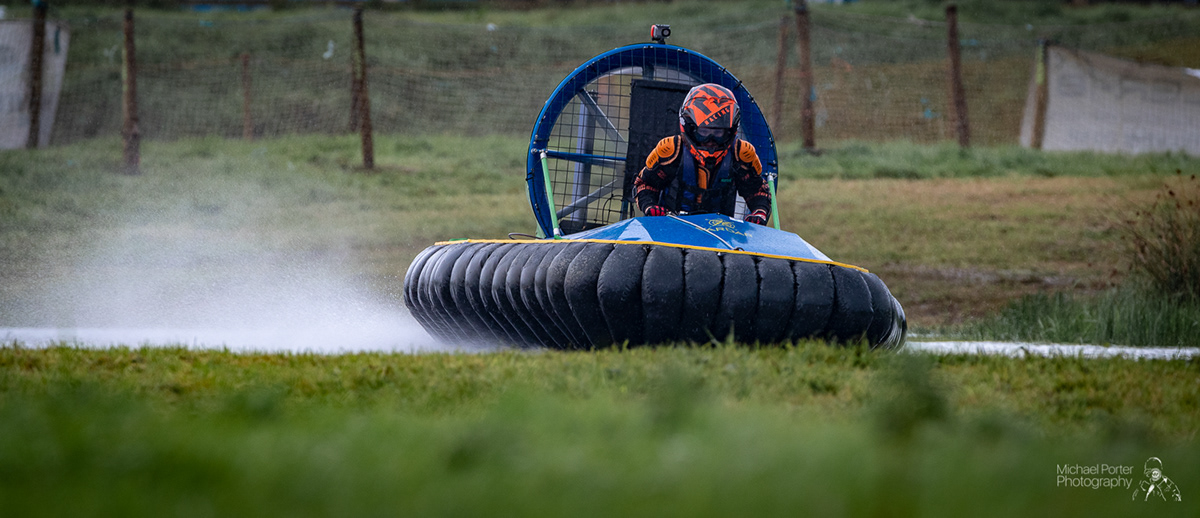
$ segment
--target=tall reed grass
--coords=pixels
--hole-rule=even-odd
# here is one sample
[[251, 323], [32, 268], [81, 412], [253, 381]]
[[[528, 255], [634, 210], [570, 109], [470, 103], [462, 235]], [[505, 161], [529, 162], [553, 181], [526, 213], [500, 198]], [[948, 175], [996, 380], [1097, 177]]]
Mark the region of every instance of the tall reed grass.
[[1200, 184], [1195, 175], [1185, 176], [1179, 171], [1174, 177], [1166, 179], [1156, 197], [1145, 206], [1132, 210], [1132, 216], [1116, 224], [1124, 250], [1124, 259], [1130, 274], [1122, 285], [1108, 290], [1097, 296], [1084, 296], [1065, 293], [1041, 293], [1029, 295], [1012, 302], [996, 316], [967, 324], [959, 330], [966, 338], [1150, 346], [1200, 346]]
[[1200, 303], [1193, 301], [1181, 301], [1162, 296], [1139, 286], [1131, 285], [1112, 289], [1094, 297], [1061, 293], [1028, 295], [1011, 303], [996, 316], [964, 326], [963, 337], [973, 339], [1030, 341], [1064, 343], [1112, 344], [1139, 346], [1200, 346]]
[[1154, 291], [1172, 298], [1194, 301], [1200, 300], [1200, 184], [1194, 174], [1187, 177], [1180, 175], [1176, 178], [1167, 181], [1151, 205], [1136, 212], [1135, 217], [1124, 222], [1123, 229], [1133, 272], [1149, 281]]

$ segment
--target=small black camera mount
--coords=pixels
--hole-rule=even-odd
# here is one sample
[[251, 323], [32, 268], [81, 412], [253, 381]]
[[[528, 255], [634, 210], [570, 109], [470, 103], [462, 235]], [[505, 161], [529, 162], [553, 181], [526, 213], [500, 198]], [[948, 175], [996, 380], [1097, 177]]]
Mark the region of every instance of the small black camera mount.
[[665, 44], [666, 39], [671, 36], [671, 30], [669, 25], [659, 24], [654, 24], [651, 28], [651, 38], [653, 42], [660, 44]]

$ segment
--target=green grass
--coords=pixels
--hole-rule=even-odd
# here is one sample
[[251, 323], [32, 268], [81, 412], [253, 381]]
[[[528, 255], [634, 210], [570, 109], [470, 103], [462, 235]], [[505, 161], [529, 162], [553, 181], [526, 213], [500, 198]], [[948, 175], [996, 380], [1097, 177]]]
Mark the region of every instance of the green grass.
[[[362, 239], [349, 244], [370, 247], [373, 234], [398, 234], [404, 241], [415, 243], [444, 237], [451, 230], [497, 235], [509, 228], [526, 228], [533, 217], [521, 215], [523, 148], [519, 139], [499, 138], [424, 137], [382, 138], [377, 142], [378, 174], [361, 174], [358, 139], [348, 137], [300, 137], [254, 142], [213, 138], [144, 144], [141, 176], [118, 175], [120, 141], [111, 138], [35, 152], [13, 151], [0, 154], [0, 208], [9, 216], [0, 221], [0, 237], [18, 241], [5, 245], [6, 252], [19, 253], [34, 241], [61, 234], [122, 231], [130, 227], [158, 227], [164, 239], [173, 239], [190, 229], [222, 233], [235, 228], [277, 234], [267, 247], [314, 246], [345, 238]], [[515, 206], [505, 214], [495, 214], [496, 204]]]
[[[500, 351], [483, 354], [240, 354], [172, 348], [30, 349], [0, 344], [0, 506], [5, 516], [209, 516], [544, 515], [623, 516], [796, 515], [837, 516], [1187, 515], [1200, 482], [1197, 362], [896, 355], [807, 343], [786, 347], [670, 347], [569, 353]], [[249, 142], [211, 137], [144, 142], [142, 176], [121, 176], [118, 140], [103, 138], [36, 152], [0, 153], [0, 325], [76, 325], [70, 304], [120, 307], [146, 319], [163, 305], [219, 297], [262, 269], [282, 280], [317, 283], [331, 273], [397, 304], [399, 277], [417, 252], [437, 240], [533, 231], [523, 183], [525, 136], [385, 135], [376, 135], [378, 173], [359, 171], [358, 141], [348, 136], [297, 136]], [[837, 259], [873, 269], [893, 288], [917, 328], [994, 314], [1007, 302], [1028, 293], [1104, 291], [1123, 256], [1114, 223], [1154, 194], [1165, 174], [1199, 172], [1197, 160], [1178, 155], [1117, 156], [895, 143], [880, 146], [829, 140], [818, 158], [781, 147], [783, 224]], [[718, 28], [761, 19], [761, 13], [734, 2], [673, 2], [509, 12], [412, 13], [414, 21], [560, 27], [613, 18], [640, 28], [655, 21]], [[1150, 506], [1130, 501], [1131, 491], [1056, 487], [1055, 468], [1065, 464], [1133, 465], [1132, 483], [1149, 456], [1158, 456], [1183, 492], [1184, 504]], [[256, 33], [208, 34], [198, 25], [177, 42], [164, 33], [149, 34], [147, 60], [191, 59], [210, 51], [229, 59]], [[995, 338], [1059, 310], [1072, 343], [1099, 327], [1079, 296], [1039, 295], [1046, 303], [978, 337]], [[344, 18], [257, 27], [283, 44], [281, 56], [345, 37]], [[1047, 8], [1045, 22], [1112, 21], [1158, 17], [1159, 10], [1108, 6], [1090, 10]], [[115, 18], [102, 9], [95, 39], [76, 31], [77, 63], [104, 67]], [[861, 2], [813, 9], [914, 10], [936, 20], [942, 4]], [[1132, 327], [1145, 334], [1155, 318], [1189, 319], [1147, 302]], [[195, 24], [192, 15], [154, 13], [165, 28]], [[152, 289], [130, 295], [111, 288], [148, 279]], [[685, 43], [724, 37], [720, 31], [692, 31]], [[1163, 48], [1131, 42], [1130, 48], [1157, 60]], [[251, 283], [266, 298], [287, 296], [270, 283]], [[574, 35], [584, 43], [614, 39], [600, 31]], [[99, 282], [103, 289], [81, 302], [70, 298]], [[572, 37], [568, 34], [527, 43], [538, 49]], [[1010, 12], [993, 12], [996, 21], [1023, 23]], [[763, 12], [780, 12], [782, 3], [762, 1]], [[978, 12], [970, 1], [960, 10], [968, 21]]]
[[[398, 289], [397, 275], [402, 275], [414, 254], [436, 241], [459, 236], [503, 237], [508, 231], [529, 231], [532, 221], [516, 156], [523, 156], [520, 140], [484, 137], [378, 139], [379, 172], [363, 175], [358, 169], [358, 141], [350, 137], [297, 137], [263, 142], [228, 141], [214, 138], [143, 145], [142, 175], [125, 176], [118, 173], [120, 142], [107, 139], [37, 152], [16, 151], [0, 154], [0, 325], [87, 325], [47, 308], [98, 304], [123, 293], [99, 294], [96, 284], [137, 285], [150, 278], [144, 294], [129, 293], [135, 306], [178, 304], [183, 297], [212, 298], [251, 279], [270, 278], [268, 285], [332, 276], [384, 296]], [[80, 293], [97, 292], [96, 304], [76, 300]]]
[[1090, 296], [1074, 296], [1067, 292], [1030, 294], [1012, 302], [998, 314], [966, 325], [951, 332], [970, 337], [982, 337], [1012, 340], [1170, 346], [1194, 346], [1200, 343], [1200, 249], [1200, 201], [1195, 174], [1163, 179], [1156, 197], [1120, 219], [1114, 227], [1122, 243], [1124, 262], [1131, 275], [1121, 285]]
[[782, 178], [813, 179], [906, 179], [1029, 177], [1051, 178], [1060, 177], [1130, 177], [1150, 175], [1171, 175], [1177, 172], [1200, 171], [1200, 158], [1181, 153], [1111, 154], [1095, 152], [1043, 152], [1011, 145], [962, 148], [953, 142], [916, 145], [907, 141], [869, 142], [854, 140], [841, 140], [818, 145], [819, 155], [814, 155], [805, 151], [799, 141], [777, 144]]
[[1200, 306], [1193, 302], [1176, 300], [1152, 291], [1130, 287], [1108, 290], [1097, 295], [1079, 296], [1066, 292], [1031, 294], [1014, 301], [997, 314], [965, 325], [948, 333], [970, 339], [1149, 346], [1200, 346]]
[[[793, 348], [666, 348], [574, 353], [499, 352], [482, 355], [256, 355], [155, 348], [94, 350], [0, 348], [0, 493], [7, 512], [22, 516], [188, 516], [563, 515], [602, 516], [839, 515], [1005, 516], [1047, 512], [1113, 516], [1145, 511], [1145, 504], [1131, 501], [1132, 490], [1057, 488], [1054, 475], [1059, 464], [1135, 465], [1134, 485], [1146, 457], [1158, 456], [1187, 499], [1200, 476], [1195, 407], [1199, 402], [1195, 362], [907, 356], [803, 343]], [[1154, 513], [1171, 516], [1189, 513], [1186, 505], [1153, 507]]]
[[[231, 288], [235, 274], [261, 268], [291, 278], [311, 278], [323, 271], [392, 300], [411, 257], [434, 242], [454, 238], [503, 238], [510, 232], [532, 233], [535, 229], [524, 190], [526, 136], [436, 136], [380, 135], [376, 137], [377, 173], [362, 172], [359, 141], [353, 137], [296, 136], [250, 142], [217, 138], [144, 143], [141, 176], [120, 175], [120, 142], [113, 138], [31, 152], [17, 149], [0, 155], [0, 325], [85, 325], [43, 310], [104, 279], [160, 281], [133, 305], [166, 304], [173, 294], [209, 294]], [[779, 200], [782, 225], [837, 260], [866, 267], [879, 274], [901, 300], [915, 325], [943, 325], [994, 313], [1008, 301], [1030, 292], [1105, 288], [1114, 269], [1124, 271], [1124, 256], [1116, 224], [1152, 198], [1167, 175], [1200, 173], [1200, 160], [1174, 154], [1130, 156], [1083, 153], [1044, 153], [1008, 147], [970, 149], [900, 143], [872, 146], [852, 141], [831, 144], [816, 158], [782, 145]], [[113, 295], [97, 295], [94, 306]]]
[[1200, 300], [1200, 186], [1194, 173], [1185, 178], [1180, 174], [1178, 178], [1165, 182], [1154, 202], [1142, 208], [1121, 227], [1126, 238], [1133, 271], [1146, 281], [1154, 292], [1173, 298], [1192, 302]]

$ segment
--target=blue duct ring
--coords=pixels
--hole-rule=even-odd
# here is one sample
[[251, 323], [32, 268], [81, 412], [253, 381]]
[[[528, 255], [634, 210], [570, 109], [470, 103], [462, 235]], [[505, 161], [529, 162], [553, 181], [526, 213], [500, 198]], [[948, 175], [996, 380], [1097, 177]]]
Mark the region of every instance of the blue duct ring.
[[532, 132], [527, 159], [527, 183], [531, 206], [542, 235], [553, 236], [553, 225], [544, 177], [541, 173], [540, 152], [547, 149], [552, 131], [564, 108], [591, 82], [613, 71], [634, 66], [650, 65], [658, 69], [675, 70], [693, 77], [701, 83], [717, 83], [733, 91], [741, 110], [743, 127], [755, 130], [742, 132], [758, 152], [764, 174], [771, 178], [777, 178], [778, 160], [774, 140], [768, 124], [756, 102], [740, 80], [715, 61], [697, 52], [678, 46], [653, 43], [644, 43], [620, 47], [596, 56], [578, 67], [559, 84], [543, 107]]

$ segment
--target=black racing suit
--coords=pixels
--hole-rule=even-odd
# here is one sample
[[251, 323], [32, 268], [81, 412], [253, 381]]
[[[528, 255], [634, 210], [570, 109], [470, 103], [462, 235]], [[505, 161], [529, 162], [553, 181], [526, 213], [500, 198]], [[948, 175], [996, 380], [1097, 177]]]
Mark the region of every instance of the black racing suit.
[[769, 187], [761, 172], [761, 164], [753, 144], [737, 138], [731, 150], [717, 167], [717, 171], [709, 171], [684, 149], [685, 143], [680, 135], [663, 138], [646, 159], [646, 164], [633, 181], [636, 201], [643, 214], [651, 205], [660, 205], [673, 212], [698, 213], [720, 213], [733, 217], [736, 199], [734, 193], [745, 199], [748, 214], [760, 209], [770, 215], [771, 197]]

